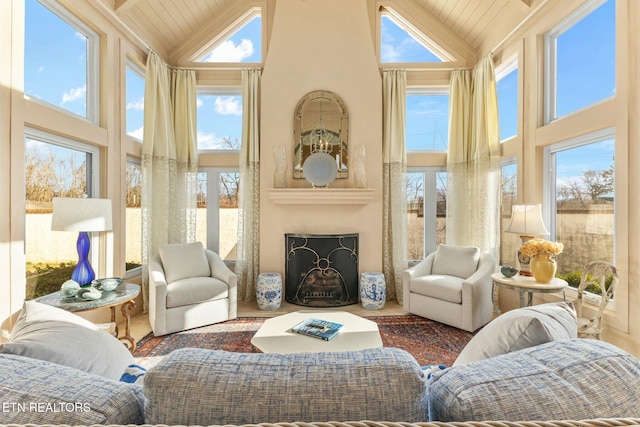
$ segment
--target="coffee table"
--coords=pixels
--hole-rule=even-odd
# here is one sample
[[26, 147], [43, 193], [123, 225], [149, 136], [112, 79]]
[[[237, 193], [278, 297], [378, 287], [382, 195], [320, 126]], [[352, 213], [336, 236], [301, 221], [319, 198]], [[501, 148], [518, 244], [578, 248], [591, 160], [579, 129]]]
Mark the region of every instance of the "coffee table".
[[[253, 337], [251, 341], [252, 345], [264, 353], [276, 353], [283, 354], [305, 352], [345, 351], [382, 347], [383, 345], [377, 323], [344, 311], [332, 311], [302, 310], [267, 319]], [[328, 341], [291, 332], [291, 327], [311, 317], [340, 323], [344, 325], [339, 334]]]

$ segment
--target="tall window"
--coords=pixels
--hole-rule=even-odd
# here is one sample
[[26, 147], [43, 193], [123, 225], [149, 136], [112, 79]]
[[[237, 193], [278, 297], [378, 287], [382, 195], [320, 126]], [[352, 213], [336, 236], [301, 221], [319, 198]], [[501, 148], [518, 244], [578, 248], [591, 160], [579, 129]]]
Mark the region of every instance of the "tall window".
[[517, 57], [509, 61], [498, 69], [496, 73], [496, 79], [500, 128], [500, 140], [503, 141], [517, 135], [518, 123], [518, 78]]
[[446, 172], [440, 168], [411, 168], [407, 175], [407, 210], [408, 220], [407, 252], [409, 260], [421, 260], [436, 249], [438, 244], [445, 243], [446, 235], [446, 197], [447, 181]]
[[412, 88], [407, 90], [406, 103], [406, 151], [446, 151], [448, 147], [449, 101], [448, 88], [428, 88], [424, 89]]
[[145, 85], [144, 74], [140, 68], [132, 63], [128, 63], [126, 69], [126, 134], [139, 141], [143, 141], [144, 117], [144, 97]]
[[[25, 196], [26, 200], [25, 223], [25, 244], [27, 279], [26, 299], [32, 299], [59, 290], [61, 283], [70, 279], [78, 259], [76, 248], [77, 233], [67, 232], [51, 231], [52, 202], [54, 197], [81, 197], [85, 194], [91, 197], [97, 193], [97, 178], [98, 152], [95, 148], [70, 140], [54, 136], [35, 130], [28, 130], [25, 136]], [[93, 253], [91, 262], [96, 266], [97, 259]]]
[[142, 251], [141, 248], [142, 239], [141, 234], [141, 197], [142, 169], [139, 159], [127, 157], [126, 164], [126, 253], [125, 259], [127, 272], [133, 271], [141, 266]]
[[215, 44], [213, 48], [205, 53], [198, 61], [201, 62], [218, 62], [222, 63], [235, 62], [252, 62], [257, 63], [262, 62], [262, 21], [259, 8], [253, 9], [240, 19], [226, 32], [231, 34], [221, 42]]
[[564, 251], [558, 258], [558, 273], [565, 274], [581, 270], [586, 263], [595, 260], [614, 262], [615, 216], [614, 189], [614, 164], [615, 142], [613, 130], [609, 129], [571, 140], [546, 148], [546, 159], [548, 163], [549, 177], [550, 232], [552, 238], [564, 243]]
[[510, 160], [502, 164], [501, 173], [501, 206], [500, 229], [501, 234], [500, 253], [500, 265], [510, 265], [515, 266], [516, 262], [515, 258], [517, 249], [521, 244], [521, 240], [517, 234], [503, 232], [509, 224], [511, 219], [512, 207], [517, 202], [517, 164], [515, 160]]
[[236, 257], [238, 222], [238, 192], [240, 176], [236, 169], [224, 168], [202, 168], [198, 174], [197, 225], [196, 240], [204, 243], [206, 247], [216, 252], [226, 261], [234, 261]]
[[25, 94], [29, 96], [85, 118], [95, 123], [98, 123], [98, 103], [99, 85], [98, 70], [99, 36], [56, 2], [51, 0], [25, 0], [25, 31], [24, 74]]
[[199, 150], [239, 150], [242, 136], [242, 98], [239, 89], [227, 90], [199, 89], [197, 99], [197, 137]]
[[590, 0], [572, 15], [545, 35], [546, 74], [545, 83], [545, 119], [547, 123], [597, 102], [615, 95], [616, 85], [615, 76], [616, 72], [615, 7], [615, 0]]

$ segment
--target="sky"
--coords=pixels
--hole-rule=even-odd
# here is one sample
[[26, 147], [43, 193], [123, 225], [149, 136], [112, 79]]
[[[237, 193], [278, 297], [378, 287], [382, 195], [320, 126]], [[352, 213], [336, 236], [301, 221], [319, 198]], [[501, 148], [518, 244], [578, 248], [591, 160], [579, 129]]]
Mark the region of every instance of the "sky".
[[[80, 31], [63, 21], [35, 0], [26, 0], [25, 75], [25, 94], [82, 116], [86, 116], [87, 80], [85, 63], [87, 58], [87, 41]], [[560, 117], [615, 94], [615, 0], [610, 0], [557, 39], [558, 64], [557, 111]], [[411, 94], [407, 98], [407, 150], [446, 150], [448, 127], [448, 88], [443, 88], [440, 92]], [[220, 94], [199, 92], [197, 100], [198, 114], [198, 141], [200, 149], [228, 149], [225, 138], [236, 144], [241, 140], [242, 107], [239, 88], [237, 93]], [[261, 62], [261, 20], [258, 16], [206, 55], [202, 61], [235, 62]], [[381, 46], [382, 62], [441, 62], [438, 58], [390, 19], [383, 17]], [[518, 69], [498, 81], [501, 139], [514, 135], [517, 129], [517, 95]], [[132, 68], [127, 69], [127, 133], [141, 140], [143, 135], [144, 79]], [[568, 177], [587, 169], [605, 170], [611, 162], [613, 144], [598, 144], [596, 156], [593, 150], [575, 150], [561, 170]]]

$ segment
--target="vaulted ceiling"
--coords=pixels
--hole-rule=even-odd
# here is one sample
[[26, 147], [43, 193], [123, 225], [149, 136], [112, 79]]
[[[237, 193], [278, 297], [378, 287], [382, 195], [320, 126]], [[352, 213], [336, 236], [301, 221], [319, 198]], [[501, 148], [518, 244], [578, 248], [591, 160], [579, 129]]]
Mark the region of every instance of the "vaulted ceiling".
[[[188, 48], [187, 44], [194, 39], [195, 35], [229, 9], [236, 7], [240, 3], [247, 3], [251, 0], [100, 0], [127, 26], [146, 43], [171, 55], [177, 50]], [[413, 7], [418, 7], [431, 17], [437, 20], [468, 44], [472, 48], [477, 50], [487, 42], [487, 36], [496, 39], [507, 34], [532, 12], [535, 6], [545, 0], [393, 0], [399, 4], [409, 4]], [[365, 0], [369, 2], [386, 3], [383, 1]]]

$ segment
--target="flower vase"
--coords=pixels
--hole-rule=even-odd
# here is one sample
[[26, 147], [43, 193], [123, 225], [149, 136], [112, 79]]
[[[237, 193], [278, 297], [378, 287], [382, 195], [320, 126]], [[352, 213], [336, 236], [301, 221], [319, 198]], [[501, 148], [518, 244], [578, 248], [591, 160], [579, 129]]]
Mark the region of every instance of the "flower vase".
[[531, 261], [530, 268], [535, 280], [540, 283], [550, 283], [555, 276], [557, 269], [557, 264], [552, 254], [542, 252], [534, 256]]
[[273, 151], [275, 163], [275, 167], [273, 183], [274, 188], [285, 188], [287, 181], [287, 172], [286, 153], [284, 145], [278, 145], [273, 147]]

